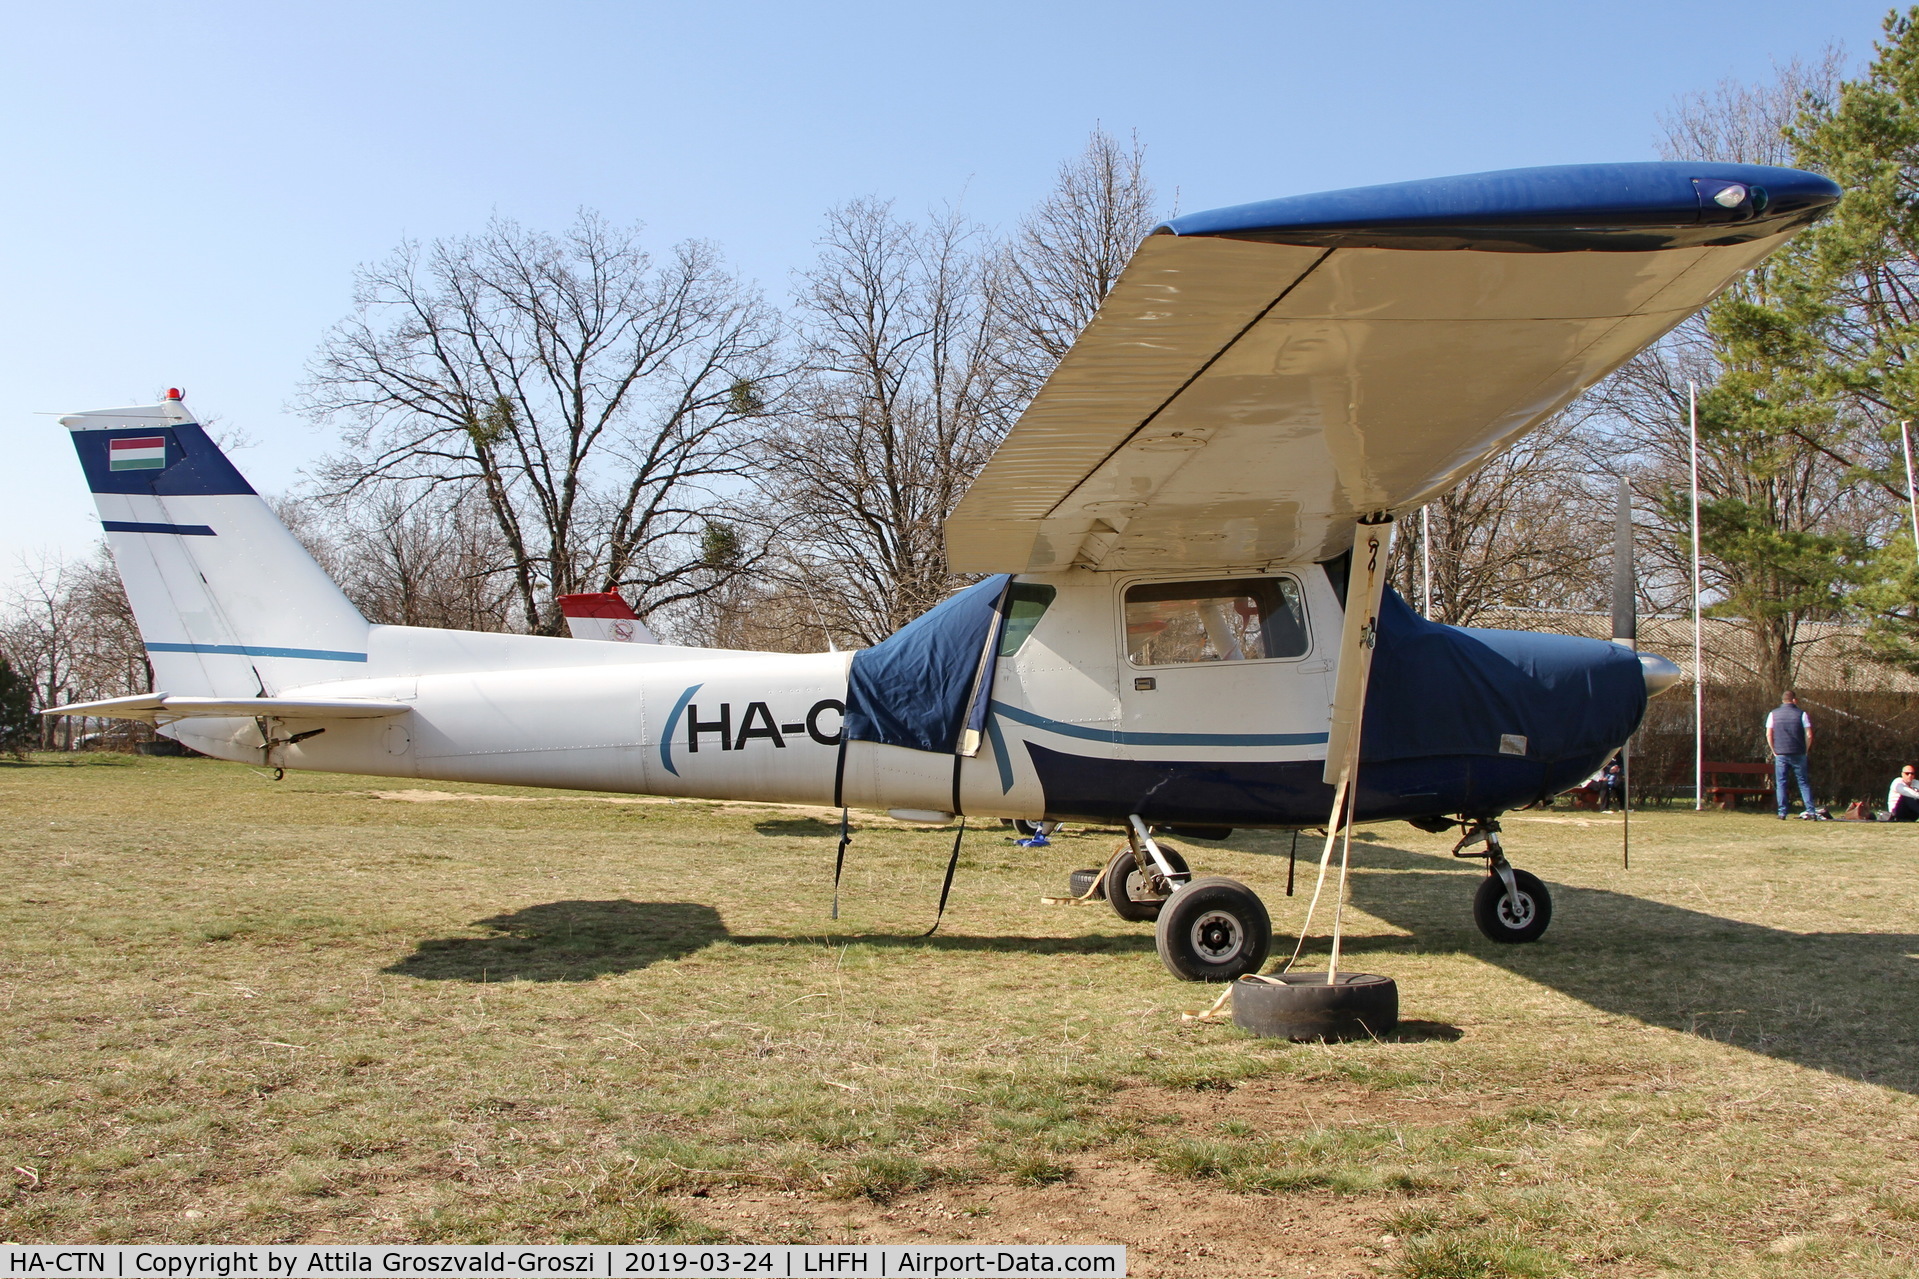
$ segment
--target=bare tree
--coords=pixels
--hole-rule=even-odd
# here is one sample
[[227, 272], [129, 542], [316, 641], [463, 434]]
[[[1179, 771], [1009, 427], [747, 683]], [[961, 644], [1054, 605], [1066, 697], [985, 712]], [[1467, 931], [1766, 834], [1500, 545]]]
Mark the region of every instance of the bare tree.
[[[1558, 610], [1596, 608], [1608, 589], [1607, 560], [1594, 558], [1592, 528], [1595, 523], [1593, 466], [1578, 445], [1579, 417], [1563, 413], [1430, 504], [1424, 523], [1417, 513], [1407, 516], [1395, 548], [1394, 582], [1404, 597], [1420, 604], [1432, 619], [1452, 625], [1472, 625], [1488, 609], [1514, 608]], [[1420, 559], [1423, 553], [1430, 571], [1434, 599], [1424, 601]], [[1423, 548], [1419, 541], [1428, 526], [1432, 542]]]
[[517, 630], [523, 621], [516, 608], [515, 566], [504, 538], [478, 488], [395, 483], [357, 491], [337, 499], [276, 504], [277, 511], [371, 623], [486, 631]]
[[894, 218], [889, 203], [860, 199], [829, 212], [819, 262], [800, 278], [799, 333], [808, 374], [756, 449], [765, 501], [783, 516], [782, 542], [788, 583], [805, 597], [823, 629], [867, 644], [877, 641], [936, 602], [961, 581], [947, 571], [940, 525], [1005, 430], [1003, 386], [987, 283], [990, 259], [980, 231], [950, 213], [921, 226]]
[[736, 427], [778, 407], [777, 324], [756, 295], [726, 272], [712, 246], [686, 242], [657, 264], [640, 244], [638, 228], [621, 229], [585, 212], [558, 237], [497, 219], [478, 236], [405, 245], [389, 260], [358, 273], [354, 314], [334, 328], [309, 368], [301, 403], [312, 417], [342, 423], [352, 454], [334, 459], [327, 476], [334, 494], [387, 485], [478, 492], [506, 550], [519, 626], [552, 633], [562, 624], [552, 596], [585, 589], [636, 592], [643, 610], [670, 604], [703, 581], [698, 541], [716, 496], [747, 464], [735, 445]]
[[[37, 710], [67, 702], [80, 658], [79, 619], [72, 601], [73, 570], [65, 561], [56, 559], [21, 565], [20, 579], [11, 594], [0, 640], [15, 671], [31, 684], [33, 706]], [[42, 720], [41, 747], [48, 750], [55, 745], [56, 724]]]
[[1157, 222], [1154, 191], [1144, 171], [1144, 149], [1135, 132], [1126, 145], [1096, 126], [1081, 154], [1060, 164], [1053, 190], [1025, 217], [999, 257], [993, 285], [994, 303], [1006, 332], [1001, 354], [1008, 377], [1007, 389], [1021, 404], [1030, 399], [1090, 320], [1141, 242]]
[[1773, 80], [1755, 84], [1725, 79], [1712, 89], [1683, 95], [1672, 108], [1659, 114], [1658, 150], [1666, 160], [1700, 160], [1780, 166], [1792, 164], [1796, 155], [1788, 132], [1806, 107], [1830, 102], [1835, 96], [1847, 61], [1843, 49], [1833, 44], [1809, 61], [1796, 58], [1775, 67]]
[[[71, 701], [100, 699], [151, 691], [152, 673], [132, 610], [104, 544], [89, 560], [76, 563], [54, 558], [22, 567], [21, 575], [0, 613], [0, 648], [19, 677], [31, 685], [31, 704], [36, 710]], [[37, 732], [43, 749], [73, 741], [74, 725], [43, 719]]]

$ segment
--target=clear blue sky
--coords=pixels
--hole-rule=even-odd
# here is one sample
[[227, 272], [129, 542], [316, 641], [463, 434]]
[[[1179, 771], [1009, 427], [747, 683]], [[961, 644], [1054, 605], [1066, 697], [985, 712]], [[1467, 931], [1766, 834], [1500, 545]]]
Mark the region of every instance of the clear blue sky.
[[94, 1], [12, 9], [0, 148], [9, 193], [0, 211], [7, 303], [0, 319], [7, 466], [0, 487], [0, 582], [23, 554], [84, 554], [98, 536], [91, 503], [55, 412], [145, 401], [169, 384], [257, 442], [235, 458], [263, 491], [286, 490], [331, 439], [284, 408], [318, 339], [348, 309], [351, 271], [408, 238], [469, 233], [494, 213], [555, 228], [581, 206], [648, 223], [654, 244], [709, 237], [777, 299], [809, 257], [823, 210], [854, 195], [892, 196], [909, 212], [952, 200], [989, 225], [1009, 222], [1035, 201], [1094, 124], [1139, 133], [1163, 197], [1186, 211], [1310, 191], [1482, 169], [1652, 157], [1661, 109], [1724, 78], [1768, 79], [1773, 64], [1840, 42], [1861, 66], [1888, 6], [1865, 0], [1613, 0], [1609, 3], [1085, 3], [610, 3], [171, 3]]

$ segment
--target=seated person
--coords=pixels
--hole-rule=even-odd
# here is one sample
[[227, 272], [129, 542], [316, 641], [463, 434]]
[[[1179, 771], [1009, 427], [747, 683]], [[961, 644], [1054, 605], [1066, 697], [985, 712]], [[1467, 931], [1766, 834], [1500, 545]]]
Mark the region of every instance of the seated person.
[[1598, 779], [1601, 789], [1600, 811], [1610, 811], [1617, 807], [1623, 809], [1624, 787], [1623, 771], [1619, 761], [1615, 758], [1602, 771]]
[[1888, 814], [1886, 820], [1904, 822], [1919, 821], [1919, 784], [1915, 783], [1915, 765], [1903, 765], [1900, 776], [1891, 783], [1887, 800]]

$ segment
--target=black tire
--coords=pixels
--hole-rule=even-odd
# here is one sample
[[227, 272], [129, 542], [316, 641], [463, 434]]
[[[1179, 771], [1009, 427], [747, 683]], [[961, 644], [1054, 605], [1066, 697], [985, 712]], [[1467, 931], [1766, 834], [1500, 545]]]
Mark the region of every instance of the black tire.
[[1085, 896], [1099, 877], [1100, 871], [1097, 867], [1072, 871], [1069, 875], [1069, 895], [1076, 898]]
[[1019, 819], [1010, 819], [1010, 824], [1021, 838], [1030, 838], [1040, 831], [1040, 823]]
[[1504, 883], [1497, 874], [1489, 874], [1476, 892], [1473, 909], [1476, 925], [1488, 939], [1501, 943], [1525, 943], [1535, 941], [1545, 932], [1551, 921], [1552, 907], [1551, 897], [1544, 884], [1535, 876], [1523, 870], [1514, 869], [1512, 873], [1519, 898], [1516, 903], [1509, 899]]
[[1374, 974], [1341, 973], [1331, 985], [1322, 971], [1264, 976], [1243, 976], [1234, 983], [1232, 1000], [1234, 1024], [1257, 1035], [1301, 1041], [1379, 1038], [1391, 1032], [1398, 1023], [1397, 985], [1392, 979]]
[[[1109, 904], [1122, 919], [1137, 922], [1150, 922], [1158, 918], [1167, 896], [1158, 890], [1153, 881], [1157, 876], [1157, 867], [1150, 867], [1145, 873], [1139, 869], [1133, 850], [1129, 847], [1120, 850], [1108, 864], [1103, 892]], [[1160, 851], [1174, 870], [1183, 874], [1189, 871], [1188, 863], [1176, 849], [1160, 844]]]
[[1192, 882], [1169, 897], [1160, 913], [1156, 929], [1156, 946], [1162, 962], [1174, 976], [1187, 981], [1227, 982], [1256, 971], [1265, 962], [1271, 947], [1271, 921], [1259, 897], [1239, 882], [1221, 877], [1205, 877]]

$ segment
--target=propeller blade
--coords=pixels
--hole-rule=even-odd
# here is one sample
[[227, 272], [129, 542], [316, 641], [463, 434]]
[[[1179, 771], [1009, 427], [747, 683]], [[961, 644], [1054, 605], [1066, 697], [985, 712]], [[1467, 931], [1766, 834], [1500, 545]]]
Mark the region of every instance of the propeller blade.
[[[1637, 644], [1636, 582], [1630, 482], [1622, 476], [1619, 485], [1613, 564], [1612, 617], [1612, 640], [1635, 652]], [[1622, 868], [1630, 869], [1630, 812], [1632, 797], [1630, 774], [1630, 741], [1621, 751]]]
[[1636, 591], [1631, 495], [1629, 483], [1622, 476], [1619, 486], [1613, 567], [1612, 606], [1612, 637], [1614, 641], [1635, 649], [1637, 640]]

